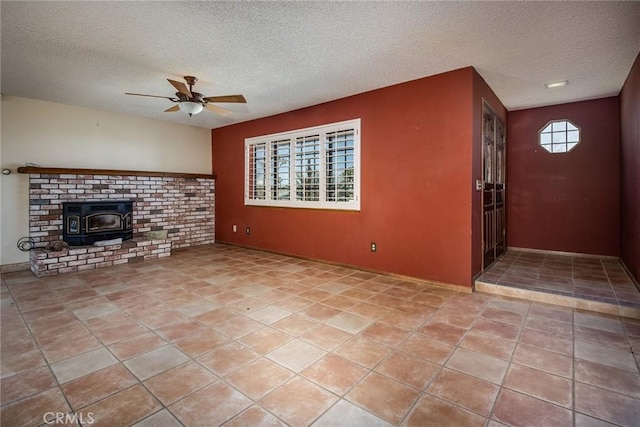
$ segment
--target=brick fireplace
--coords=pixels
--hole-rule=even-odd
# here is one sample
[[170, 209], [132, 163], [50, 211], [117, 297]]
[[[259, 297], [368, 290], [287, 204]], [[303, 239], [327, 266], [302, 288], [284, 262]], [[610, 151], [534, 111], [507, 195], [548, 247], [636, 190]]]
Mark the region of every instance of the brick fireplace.
[[[136, 257], [122, 252], [117, 259], [96, 261], [92, 263], [78, 264], [78, 259], [64, 261], [65, 254], [52, 260], [49, 254], [44, 255], [42, 249], [50, 242], [63, 239], [63, 203], [79, 201], [112, 203], [124, 200], [133, 201], [133, 211], [131, 217], [133, 242], [120, 246], [137, 248], [133, 252], [148, 250], [142, 257], [170, 256], [170, 249], [213, 243], [215, 239], [214, 205], [215, 201], [215, 175], [208, 175], [152, 172], [24, 167], [17, 171], [29, 174], [29, 233], [35, 247], [40, 249], [40, 253], [31, 253], [31, 268], [34, 273], [34, 259], [47, 260], [47, 264], [56, 268], [46, 267], [44, 273], [42, 261], [36, 268], [38, 275], [82, 270], [121, 263]], [[146, 232], [163, 230], [167, 232], [166, 240], [154, 240], [153, 246]], [[158, 245], [169, 245], [169, 251], [160, 251]], [[109, 247], [111, 251], [122, 251], [122, 247]], [[90, 248], [83, 254], [96, 252], [96, 248]], [[77, 252], [83, 248], [70, 247]], [[75, 260], [75, 265], [69, 265]]]

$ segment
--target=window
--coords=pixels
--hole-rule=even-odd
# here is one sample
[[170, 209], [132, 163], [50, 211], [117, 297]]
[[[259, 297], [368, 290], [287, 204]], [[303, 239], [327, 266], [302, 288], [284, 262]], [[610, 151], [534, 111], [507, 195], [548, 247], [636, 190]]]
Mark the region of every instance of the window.
[[245, 205], [330, 209], [360, 210], [359, 194], [360, 166], [360, 119], [348, 121], [288, 132], [245, 139]]
[[580, 141], [580, 129], [568, 120], [550, 121], [539, 133], [539, 143], [544, 149], [551, 153], [565, 153], [571, 151]]

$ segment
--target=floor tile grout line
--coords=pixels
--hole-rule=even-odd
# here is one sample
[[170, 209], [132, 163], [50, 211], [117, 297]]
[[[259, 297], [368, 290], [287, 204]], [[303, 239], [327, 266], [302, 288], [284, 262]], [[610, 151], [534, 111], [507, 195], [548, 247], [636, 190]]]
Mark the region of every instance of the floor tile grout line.
[[[524, 324], [520, 324], [519, 329], [518, 336], [516, 340], [518, 343], [521, 338], [521, 335], [523, 331], [524, 326], [525, 328]], [[432, 313], [430, 317], [434, 315], [439, 311], [440, 311], [443, 309], [444, 305], [440, 307], [439, 307], [437, 311]], [[465, 336], [469, 333], [473, 326], [472, 324], [467, 330], [465, 334]], [[459, 348], [461, 343], [464, 338], [464, 336], [458, 343], [455, 348]], [[379, 363], [383, 363], [389, 356], [388, 354], [385, 359], [384, 357]], [[477, 322], [477, 319], [481, 317], [480, 316], [479, 314], [477, 317], [476, 315], [476, 320], [475, 319], [474, 324]], [[575, 335], [574, 333], [573, 344], [575, 347]], [[531, 310], [532, 304], [530, 304], [529, 307], [529, 311]], [[412, 409], [411, 409], [406, 413], [409, 414], [410, 414]], [[397, 346], [398, 346], [397, 344], [395, 348], [396, 350], [394, 351], [399, 351], [401, 350], [397, 350]], [[413, 333], [416, 329], [417, 328], [414, 328], [411, 333]], [[436, 378], [436, 375], [435, 375], [431, 379]], [[573, 365], [575, 371], [575, 362]], [[513, 357], [513, 351], [511, 357], [512, 359]], [[489, 319], [494, 321], [496, 320], [494, 319]], [[370, 370], [373, 371], [374, 367]], [[444, 368], [440, 368], [441, 371]], [[319, 386], [320, 386], [319, 384], [315, 383], [316, 384]], [[378, 294], [382, 292], [381, 290]], [[406, 339], [408, 337], [405, 337], [405, 341]], [[572, 326], [575, 327], [575, 324]], [[269, 326], [265, 326], [263, 327], [267, 327]], [[396, 380], [393, 378], [392, 378], [392, 379]], [[338, 402], [340, 400], [339, 398]], [[343, 311], [345, 310], [340, 310]], [[443, 366], [445, 365], [440, 365]], [[402, 342], [404, 342], [403, 340]], [[264, 357], [263, 355], [262, 357]], [[185, 363], [187, 363], [186, 361]], [[383, 373], [382, 375], [384, 375]], [[418, 327], [419, 329], [419, 326]], [[104, 343], [103, 344], [104, 346]], [[446, 361], [445, 362], [446, 364]], [[636, 362], [637, 364], [637, 361]], [[494, 403], [495, 405], [495, 402]], [[415, 404], [414, 405], [415, 407]]]
[[[402, 422], [407, 419], [418, 404], [423, 396], [427, 395], [438, 399], [469, 412], [477, 414], [488, 420], [489, 418], [461, 406], [455, 403], [429, 393], [428, 390], [433, 383], [439, 376], [446, 367], [447, 364], [455, 352], [459, 349], [461, 344], [472, 329], [475, 324], [482, 314], [480, 312], [474, 321], [467, 329], [465, 333], [455, 345], [452, 351], [443, 362], [439, 367], [436, 373], [432, 377], [426, 386], [421, 390], [421, 395], [413, 404], [401, 421]], [[446, 308], [446, 304], [445, 304], [425, 320], [422, 325]], [[448, 369], [452, 369], [465, 375], [470, 375], [464, 372], [459, 371], [453, 368], [446, 368]], [[415, 333], [418, 333], [419, 327], [415, 329]], [[488, 304], [484, 305], [483, 312]], [[410, 336], [405, 338], [404, 343]], [[472, 376], [474, 378], [478, 377]]]
[[[200, 390], [218, 381], [222, 381], [223, 382], [229, 386], [235, 388], [232, 384], [228, 383], [225, 379], [225, 377], [222, 377], [214, 372], [213, 372], [207, 367], [203, 365], [194, 357], [189, 354], [182, 352], [191, 360], [187, 361], [186, 360], [183, 364], [176, 366], [175, 366], [164, 371], [160, 372], [153, 376], [145, 380], [146, 381], [152, 378], [167, 372], [168, 371], [177, 367], [186, 365], [188, 363], [195, 363], [199, 366], [200, 366], [213, 374], [213, 375], [218, 379], [213, 382], [205, 385], [195, 390], [192, 390], [188, 395], [184, 396], [176, 401], [172, 403], [168, 406], [166, 406], [161, 402], [159, 400], [146, 386], [143, 381], [142, 381], [138, 379], [138, 380], [147, 391], [157, 400], [158, 400], [162, 407], [168, 411], [178, 420], [180, 419], [169, 409], [170, 405], [172, 405], [186, 398]], [[241, 343], [240, 344], [239, 339], [245, 336], [245, 334], [237, 339], [233, 339], [233, 338], [227, 336], [227, 338], [231, 339], [232, 341], [244, 346], [245, 345]], [[174, 342], [168, 341], [166, 342], [171, 345], [175, 348], [176, 348]], [[202, 357], [203, 355], [208, 353], [208, 351], [197, 356], [198, 357]], [[227, 376], [232, 374], [235, 370], [228, 373]], [[188, 316], [187, 316], [190, 320], [194, 320], [194, 319]], [[237, 369], [243, 368], [241, 367], [246, 365], [244, 365], [243, 365]], [[208, 326], [202, 324], [204, 326], [209, 328]], [[244, 395], [246, 396], [245, 394], [238, 390], [240, 392]], [[253, 363], [253, 361], [252, 361], [247, 364], [252, 363]], [[257, 359], [256, 360], [260, 360], [260, 357]], [[224, 422], [228, 422], [230, 420], [228, 420]], [[180, 351], [179, 347], [177, 349]], [[201, 324], [199, 321], [198, 323]], [[260, 329], [264, 329], [264, 326], [263, 328]], [[216, 350], [211, 350], [214, 351]], [[238, 415], [237, 413], [236, 416]]]
[[[153, 394], [143, 382], [147, 380], [142, 380], [133, 372], [129, 368], [125, 363], [125, 361], [116, 356], [113, 352], [100, 338], [96, 336], [90, 328], [88, 328], [84, 321], [80, 319], [78, 319], [87, 329], [92, 335], [102, 346], [105, 349], [112, 355], [119, 365], [121, 365], [137, 382], [137, 383], [123, 389], [118, 390], [95, 401], [89, 403], [84, 406], [74, 410], [68, 399], [67, 395], [62, 389], [62, 384], [58, 384], [73, 413], [74, 412], [80, 411], [103, 400], [107, 399], [116, 394], [134, 387], [135, 385], [139, 385], [145, 389], [153, 399], [159, 403], [162, 408], [169, 410], [159, 399], [154, 393]], [[154, 330], [148, 328], [148, 331], [153, 333], [164, 341], [165, 345], [156, 348], [160, 348], [166, 345], [172, 345], [175, 349], [175, 345], [161, 336]], [[190, 361], [186, 361], [183, 363], [158, 373], [154, 376], [162, 374], [171, 369], [185, 365]], [[141, 323], [136, 319], [135, 319], [128, 313], [123, 310], [118, 306], [119, 311], [130, 317], [138, 323]], [[106, 369], [115, 365], [110, 365], [108, 366], [92, 372], [93, 373]], [[84, 354], [94, 350], [90, 350], [83, 353], [79, 353], [78, 355]], [[128, 360], [132, 359], [138, 356], [134, 356], [132, 357], [125, 360]], [[140, 334], [130, 338], [134, 338], [143, 334]], [[117, 341], [108, 345], [114, 344], [121, 341]], [[63, 360], [66, 360], [77, 355], [75, 355]], [[66, 382], [68, 383], [76, 379]], [[69, 311], [73, 314], [72, 310]], [[153, 378], [153, 376], [149, 378], [148, 379]]]
[[[622, 306], [615, 290], [607, 280], [606, 285], [607, 287], [612, 294], [613, 298], [614, 307], [618, 308], [618, 314], [623, 314], [619, 311]], [[580, 299], [586, 299], [586, 301], [602, 301], [602, 298], [597, 296], [588, 296], [574, 293], [574, 297]], [[513, 266], [513, 264], [510, 264], [505, 267], [505, 273], [503, 274], [508, 274], [508, 272]], [[602, 260], [598, 259], [600, 263], [600, 271], [607, 271], [603, 266], [604, 265]], [[504, 286], [509, 287], [509, 285], [505, 285], [502, 281], [495, 281], [497, 286]], [[573, 259], [574, 257], [570, 257], [573, 265]], [[491, 268], [488, 269], [489, 273], [491, 272]], [[518, 254], [518, 257], [522, 256], [522, 254]], [[540, 292], [545, 292], [545, 290], [541, 290]], [[623, 306], [627, 306], [626, 302]], [[573, 271], [573, 266], [570, 270]], [[625, 275], [628, 276], [628, 275], [625, 271]], [[547, 294], [550, 291], [546, 290]], [[524, 287], [528, 289], [531, 287]], [[516, 263], [518, 258], [516, 257]], [[478, 279], [482, 281], [482, 278]], [[603, 303], [607, 303], [605, 300]], [[640, 306], [640, 304], [636, 305]], [[573, 278], [573, 272], [572, 275]]]
[[[28, 332], [31, 339], [32, 339], [45, 363], [45, 365], [49, 370], [49, 372], [55, 382], [56, 386], [46, 390], [47, 391], [56, 387], [63, 397], [70, 410], [70, 412], [75, 413], [71, 404], [66, 395], [63, 391], [60, 383], [43, 351], [41, 346], [36, 339], [32, 329], [24, 318], [24, 314], [20, 308], [15, 302], [15, 298], [9, 287], [7, 286], [9, 292], [16, 307], [15, 307], [21, 320]], [[11, 404], [21, 401], [41, 392], [41, 391], [28, 396], [25, 396], [11, 403], [3, 403], [1, 407], [5, 407]], [[6, 285], [6, 280], [2, 278], [3, 283]], [[30, 370], [19, 373], [18, 375], [28, 372]]]
[[[154, 394], [150, 392], [139, 378], [129, 370], [127, 366], [117, 357], [112, 352], [105, 343], [101, 341], [99, 337], [95, 336], [92, 330], [88, 328], [84, 321], [80, 319], [78, 319], [85, 327], [92, 336], [98, 340], [102, 346], [104, 348], [114, 357], [118, 364], [120, 364], [137, 380], [139, 384], [147, 390], [153, 397], [156, 400], [162, 405]], [[62, 384], [60, 384], [57, 378], [53, 372], [50, 373], [56, 381], [57, 385], [70, 408], [71, 408], [71, 412], [76, 412], [68, 399], [67, 395], [63, 392], [62, 388]], [[94, 404], [111, 396], [116, 393], [113, 393], [107, 396], [102, 399], [90, 403], [83, 407], [77, 409], [80, 410]], [[22, 319], [29, 331], [35, 342], [35, 336], [34, 338], [33, 333], [21, 314]], [[42, 355], [48, 366], [51, 372], [52, 370], [47, 358], [42, 354]], [[125, 388], [116, 392], [120, 392], [135, 386], [135, 384], [130, 387]], [[42, 349], [36, 340], [36, 344], [41, 353]], [[89, 351], [77, 354], [79, 355], [84, 354], [88, 352], [94, 350], [89, 350]], [[106, 367], [93, 372], [97, 372], [108, 367]], [[69, 310], [70, 313], [73, 313], [73, 310]], [[125, 312], [126, 316], [130, 314]], [[60, 360], [66, 360], [65, 358]], [[120, 311], [124, 311], [120, 309], [119, 306]], [[74, 355], [70, 357], [75, 357]], [[187, 363], [189, 362], [185, 362], [185, 364]], [[70, 382], [74, 380], [70, 380]], [[167, 343], [170, 344], [172, 343]], [[114, 365], [109, 365], [112, 366]], [[165, 372], [167, 371], [162, 371]]]
[[[233, 371], [231, 371], [226, 375], [223, 377], [218, 377], [221, 381], [237, 390], [245, 396], [247, 395], [240, 390], [236, 389], [234, 385], [233, 384], [228, 382], [226, 379], [228, 377], [239, 370], [243, 367], [255, 362], [255, 360], [253, 361], [249, 362], [249, 363], [239, 367]], [[275, 388], [265, 395], [261, 397], [261, 399], [265, 397], [273, 392], [278, 388], [291, 381], [293, 378], [298, 377], [302, 378], [308, 381], [308, 379], [307, 379], [300, 374], [302, 373], [297, 373], [291, 370], [285, 366], [284, 368], [288, 370], [294, 374], [294, 376], [290, 379], [284, 383], [279, 385]], [[241, 340], [241, 339], [250, 334], [248, 334], [237, 338], [233, 341], [241, 345], [245, 345], [239, 341]], [[265, 408], [258, 404], [259, 403], [252, 398], [248, 396], [247, 397], [251, 399], [254, 404], [257, 405], [265, 410], [269, 411]], [[260, 358], [265, 358], [265, 360], [270, 360], [266, 357], [266, 353], [262, 355], [257, 359], [256, 360], [260, 360]], [[314, 329], [319, 327], [323, 324], [327, 324], [323, 322], [320, 322], [320, 324], [315, 326]], [[281, 331], [288, 335], [293, 339], [297, 339], [299, 337], [294, 337], [289, 334], [285, 333], [287, 332]], [[326, 390], [326, 389], [319, 384], [312, 382], [317, 385], [321, 387]], [[343, 398], [340, 396], [338, 396], [338, 401]], [[281, 347], [287, 343], [283, 343], [282, 345], [278, 347]], [[278, 418], [275, 414], [271, 414], [274, 415], [278, 420]], [[278, 348], [274, 348], [274, 349], [270, 350], [273, 351]], [[329, 390], [327, 390], [333, 394], [335, 394]], [[269, 328], [269, 325], [264, 326]], [[333, 405], [332, 406], [326, 410], [329, 410]], [[296, 313], [292, 313], [289, 315], [291, 315]], [[354, 386], [352, 388], [356, 386], [354, 384]], [[212, 352], [215, 351], [214, 349]], [[215, 372], [214, 375], [216, 375]], [[237, 413], [236, 416], [238, 415]]]
[[[388, 378], [395, 381], [398, 381], [398, 379], [393, 378], [380, 373], [376, 371], [375, 370], [375, 368], [381, 364], [393, 354], [394, 348], [389, 347], [385, 344], [383, 343], [379, 343], [384, 346], [389, 348], [390, 352], [377, 363], [377, 364], [370, 368], [359, 365], [361, 366], [368, 370], [366, 374], [362, 376], [358, 382], [350, 387], [349, 391], [347, 391], [344, 396], [342, 396], [336, 395], [338, 396], [338, 400], [331, 406], [327, 409], [327, 411], [332, 407], [336, 405], [340, 400], [345, 400], [350, 403], [355, 405], [358, 406], [357, 402], [352, 402], [346, 399], [346, 395], [348, 394], [350, 390], [353, 390], [357, 385], [361, 383], [370, 375], [375, 372]], [[329, 354], [333, 354], [335, 355], [334, 351], [338, 349], [342, 346], [346, 344], [350, 341], [354, 339], [358, 336], [362, 336], [363, 331], [367, 329], [365, 328], [357, 334], [347, 340], [333, 349]], [[312, 381], [314, 384], [330, 392], [335, 395], [332, 391], [327, 389], [323, 386], [313, 381]], [[300, 372], [295, 374], [306, 380], [310, 380], [305, 377], [301, 376], [303, 371]], [[261, 397], [261, 399], [265, 397], [275, 391], [275, 389], [271, 390], [266, 396]], [[329, 319], [328, 319], [321, 323], [325, 325], [326, 325], [328, 320], [331, 320]], [[401, 383], [413, 388], [413, 386], [401, 382]], [[360, 408], [362, 409], [368, 412], [368, 408]], [[317, 362], [313, 362], [309, 367], [313, 365], [313, 364]], [[416, 402], [419, 401], [419, 397], [416, 401]], [[409, 410], [405, 416], [410, 412]], [[407, 338], [409, 337], [405, 337], [405, 341]], [[338, 355], [337, 355], [335, 356], [342, 357]], [[375, 324], [375, 319], [374, 322]], [[321, 326], [316, 326], [319, 327]]]
[[103, 345], [105, 344], [103, 343], [102, 343]]
[[[296, 378], [299, 378], [303, 380], [308, 381], [337, 397], [338, 399], [309, 424], [311, 424], [327, 412], [341, 400], [349, 401], [345, 398], [348, 391], [342, 396], [338, 395], [325, 387], [303, 376], [302, 372], [317, 363], [320, 359], [312, 363], [308, 366], [304, 368], [299, 372], [295, 372], [289, 368], [267, 358], [265, 353], [257, 359], [239, 367], [236, 369], [228, 373], [223, 377], [219, 377], [219, 379], [229, 386], [233, 388], [252, 401], [254, 405], [258, 406], [286, 424], [286, 422], [260, 404], [259, 401], [274, 393], [279, 388], [291, 382]], [[278, 385], [262, 396], [257, 400], [249, 396], [239, 389], [232, 383], [229, 382], [226, 378], [243, 368], [259, 359], [263, 358], [277, 364], [292, 373], [294, 375], [283, 383]], [[367, 373], [355, 384], [349, 389], [351, 390], [354, 388], [367, 377]], [[241, 414], [236, 414], [235, 416], [224, 422], [227, 422]], [[367, 408], [360, 408], [363, 409], [368, 412]], [[369, 373], [373, 371], [370, 368]], [[354, 337], [351, 337], [347, 342]], [[189, 397], [187, 395], [183, 398]], [[355, 402], [349, 402], [353, 404]], [[316, 326], [320, 327], [321, 325]]]
[[505, 383], [510, 370], [513, 363], [513, 359], [519, 343], [522, 336], [522, 331], [526, 326], [526, 322], [531, 313], [532, 308], [533, 304], [529, 302], [526, 315], [524, 317], [522, 324], [519, 329], [518, 335], [517, 335], [514, 347], [509, 358], [507, 362], [507, 367], [504, 375], [495, 398], [492, 404], [487, 418], [489, 421], [494, 420], [495, 410], [496, 405], [501, 394], [503, 389], [505, 389]]

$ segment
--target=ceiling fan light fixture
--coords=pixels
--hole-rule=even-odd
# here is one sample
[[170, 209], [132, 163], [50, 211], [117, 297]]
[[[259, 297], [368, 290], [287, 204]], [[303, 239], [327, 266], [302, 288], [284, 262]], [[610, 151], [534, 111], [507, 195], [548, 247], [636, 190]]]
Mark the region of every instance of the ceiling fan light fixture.
[[204, 108], [202, 104], [197, 102], [191, 101], [184, 101], [179, 103], [179, 109], [185, 112], [191, 116], [195, 114], [199, 114]]
[[231, 114], [232, 112], [211, 103], [245, 103], [247, 102], [243, 95], [238, 94], [234, 95], [211, 96], [206, 97], [199, 93], [193, 91], [193, 85], [197, 82], [197, 78], [192, 76], [185, 76], [185, 81], [189, 84], [189, 89], [184, 83], [168, 79], [168, 82], [177, 90], [174, 97], [125, 92], [125, 95], [129, 95], [169, 99], [173, 104], [171, 107], [165, 110], [166, 113], [173, 113], [179, 111], [187, 113], [190, 117], [201, 112], [206, 108], [216, 114], [225, 115]]

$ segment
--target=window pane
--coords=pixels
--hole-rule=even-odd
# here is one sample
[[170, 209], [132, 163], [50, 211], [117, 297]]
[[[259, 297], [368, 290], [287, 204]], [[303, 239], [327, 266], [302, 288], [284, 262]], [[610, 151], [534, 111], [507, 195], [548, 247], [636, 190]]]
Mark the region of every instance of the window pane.
[[540, 143], [543, 144], [550, 144], [551, 142], [551, 134], [549, 133], [544, 133], [540, 135]]
[[553, 143], [562, 143], [566, 142], [566, 133], [564, 132], [557, 132], [559, 133], [554, 133], [552, 134], [553, 138]]
[[567, 122], [565, 121], [561, 121], [559, 122], [553, 122], [552, 125], [552, 132], [561, 131], [565, 131], [566, 129]]
[[562, 153], [567, 151], [566, 148], [566, 144], [557, 144], [552, 146], [554, 154], [555, 153]]
[[567, 130], [577, 130], [579, 129], [570, 122], [566, 122], [567, 124]]
[[573, 143], [568, 143], [567, 146], [567, 151], [569, 151], [574, 148], [577, 144], [577, 142], [571, 142]]
[[320, 138], [318, 134], [296, 138], [296, 156], [295, 170], [296, 182], [296, 200], [300, 200], [319, 201], [320, 163]]
[[567, 140], [570, 142], [578, 142], [579, 140], [579, 133], [576, 129], [575, 131], [571, 131], [567, 132]]
[[265, 178], [266, 166], [265, 162], [266, 154], [266, 145], [263, 143], [250, 146], [249, 151], [249, 161], [251, 166], [249, 170], [249, 192], [248, 196], [252, 199], [266, 199]]
[[283, 140], [281, 141], [275, 141], [271, 143], [271, 198], [274, 200], [290, 200], [290, 144], [289, 140]]
[[354, 129], [340, 131], [327, 133], [325, 141], [325, 170], [326, 200], [342, 202], [354, 200], [354, 170], [353, 163], [347, 159], [353, 159], [354, 153], [354, 137], [355, 133]]

